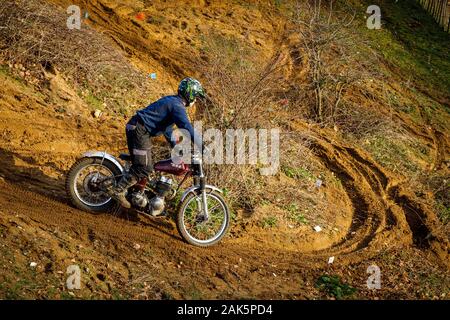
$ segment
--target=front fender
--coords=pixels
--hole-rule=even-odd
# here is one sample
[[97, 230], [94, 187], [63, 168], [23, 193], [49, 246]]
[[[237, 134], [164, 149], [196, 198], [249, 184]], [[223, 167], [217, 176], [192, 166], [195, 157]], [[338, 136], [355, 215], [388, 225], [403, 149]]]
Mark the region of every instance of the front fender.
[[[182, 196], [180, 202], [183, 202], [188, 195], [196, 190], [200, 189], [200, 187], [198, 186], [193, 186], [185, 190], [185, 191]], [[205, 189], [208, 190], [208, 189], [211, 190], [216, 191], [220, 193], [222, 193], [224, 192], [220, 189], [214, 186], [210, 185], [205, 185]]]
[[113, 156], [105, 152], [97, 151], [90, 151], [85, 153], [81, 156], [89, 158], [95, 158], [106, 159], [113, 163], [122, 173], [124, 172], [124, 168], [123, 167], [117, 159]]

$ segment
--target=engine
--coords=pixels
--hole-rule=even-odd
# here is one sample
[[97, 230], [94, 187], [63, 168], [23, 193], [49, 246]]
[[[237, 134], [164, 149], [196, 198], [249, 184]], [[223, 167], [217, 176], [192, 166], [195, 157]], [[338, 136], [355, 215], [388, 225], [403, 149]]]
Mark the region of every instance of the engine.
[[131, 199], [132, 206], [140, 209], [144, 209], [148, 204], [148, 198], [145, 193], [144, 191], [137, 191], [132, 194]]
[[166, 177], [162, 176], [156, 184], [155, 191], [155, 196], [150, 201], [148, 211], [152, 216], [156, 216], [161, 214], [165, 207], [165, 197], [171, 193], [172, 187], [172, 180]]
[[149, 200], [147, 196], [144, 191], [137, 191], [132, 193], [131, 200], [132, 205], [137, 208], [153, 216], [157, 216], [161, 214], [165, 207], [165, 197], [172, 193], [172, 180], [161, 175], [160, 179], [153, 183], [154, 196]]

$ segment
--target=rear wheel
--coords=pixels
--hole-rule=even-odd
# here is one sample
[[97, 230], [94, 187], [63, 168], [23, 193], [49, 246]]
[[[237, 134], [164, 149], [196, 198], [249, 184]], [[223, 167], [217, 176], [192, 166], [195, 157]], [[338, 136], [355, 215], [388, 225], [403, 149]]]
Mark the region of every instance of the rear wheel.
[[121, 170], [109, 160], [97, 158], [81, 158], [70, 168], [66, 181], [66, 191], [72, 202], [79, 209], [90, 212], [109, 212], [116, 207], [116, 202], [108, 195], [103, 191], [104, 189], [100, 187], [100, 183], [105, 181], [113, 185], [115, 184], [122, 174]]
[[193, 192], [188, 195], [180, 205], [177, 220], [177, 227], [184, 240], [193, 245], [204, 247], [213, 245], [220, 241], [225, 235], [228, 229], [230, 221], [229, 209], [225, 201], [220, 193], [212, 190], [207, 190], [208, 218], [206, 218], [203, 211], [202, 197], [202, 193]]

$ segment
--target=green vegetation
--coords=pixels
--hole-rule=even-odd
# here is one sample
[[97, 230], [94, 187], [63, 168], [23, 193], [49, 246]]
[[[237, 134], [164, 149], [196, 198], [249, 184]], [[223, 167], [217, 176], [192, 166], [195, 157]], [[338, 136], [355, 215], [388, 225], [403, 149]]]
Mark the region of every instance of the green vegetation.
[[195, 300], [201, 300], [203, 296], [201, 291], [193, 284], [185, 293], [188, 299]]
[[331, 176], [330, 180], [332, 185], [333, 185], [337, 188], [339, 189], [343, 189], [343, 185], [341, 179], [335, 175], [331, 175]]
[[127, 293], [122, 291], [116, 288], [111, 288], [111, 295], [113, 300], [124, 300], [129, 299], [132, 297]]
[[337, 299], [342, 299], [346, 297], [350, 297], [355, 294], [357, 290], [349, 285], [342, 282], [340, 278], [337, 276], [322, 275], [316, 282], [316, 287], [324, 291], [329, 295], [333, 296]]
[[7, 65], [4, 65], [0, 64], [0, 75], [9, 75], [9, 69]]
[[75, 297], [71, 295], [67, 292], [66, 291], [62, 291], [60, 294], [61, 301], [62, 300], [75, 300]]
[[8, 78], [17, 84], [21, 86], [21, 88], [27, 89], [27, 88], [23, 79], [14, 74], [8, 65], [0, 64], [0, 76], [6, 77]]
[[282, 166], [281, 170], [287, 177], [297, 179], [302, 179], [313, 180], [314, 176], [311, 172], [306, 169], [301, 167], [295, 168], [287, 166]]
[[[26, 299], [27, 295], [30, 291], [34, 291], [40, 287], [36, 283], [36, 279], [31, 280], [26, 278], [22, 278], [17, 281], [9, 280], [11, 281], [5, 281], [5, 284], [0, 285], [0, 295], [3, 291], [6, 299], [16, 300], [21, 299]], [[6, 283], [11, 283], [8, 287]], [[23, 273], [20, 275], [23, 276]]]
[[304, 224], [305, 224], [308, 222], [302, 212], [300, 212], [299, 207], [296, 203], [292, 203], [286, 207], [286, 211], [287, 210], [289, 214], [288, 218], [292, 221], [299, 225]]
[[[424, 87], [429, 87], [446, 96], [450, 91], [450, 60], [448, 55], [450, 51], [450, 35], [441, 29], [430, 15], [425, 12], [416, 1], [401, 0], [397, 1], [382, 0], [377, 3], [382, 9], [383, 26], [381, 30], [370, 30], [364, 27], [362, 28], [364, 36], [368, 38], [376, 50], [380, 52], [385, 60], [392, 66], [398, 67], [406, 79], [419, 84]], [[370, 1], [365, 1], [366, 5], [375, 4]]]
[[266, 217], [261, 220], [262, 227], [265, 229], [268, 228], [272, 228], [276, 226], [278, 222], [278, 221], [277, 217], [273, 216], [268, 216], [270, 217]]
[[104, 108], [103, 104], [101, 100], [91, 93], [88, 93], [84, 98], [85, 101], [89, 106], [91, 108], [94, 110], [96, 109], [103, 110]]
[[408, 147], [397, 137], [391, 137], [380, 135], [375, 135], [368, 140], [369, 144], [365, 145], [369, 152], [373, 155], [377, 162], [395, 172], [403, 174], [410, 174], [418, 171], [418, 167], [410, 160]]
[[441, 221], [445, 224], [446, 224], [450, 223], [450, 207], [445, 206], [443, 203], [438, 202], [436, 206], [437, 208], [438, 215]]

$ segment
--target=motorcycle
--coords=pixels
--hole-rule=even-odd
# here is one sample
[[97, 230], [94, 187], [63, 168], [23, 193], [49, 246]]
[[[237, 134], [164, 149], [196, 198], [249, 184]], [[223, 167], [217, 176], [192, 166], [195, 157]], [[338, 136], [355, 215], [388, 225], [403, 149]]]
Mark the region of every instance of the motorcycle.
[[[204, 173], [201, 156], [193, 154], [191, 164], [186, 164], [182, 161], [174, 161], [170, 159], [160, 161], [154, 164], [154, 172], [127, 190], [127, 199], [137, 213], [151, 218], [155, 217], [166, 216], [166, 202], [175, 199], [179, 190], [188, 177], [192, 177], [193, 185], [184, 190], [179, 201], [176, 218], [177, 229], [184, 240], [190, 244], [197, 246], [206, 247], [216, 244], [226, 235], [230, 222], [230, 215], [228, 207], [220, 189], [214, 186], [206, 184], [206, 177]], [[70, 168], [66, 180], [66, 191], [74, 206], [82, 210], [94, 213], [108, 213], [118, 206], [117, 202], [108, 195], [106, 191], [117, 183], [124, 173], [128, 171], [131, 165], [131, 156], [127, 154], [122, 154], [117, 158], [105, 152], [87, 152]], [[179, 177], [184, 176], [179, 184], [173, 176]], [[124, 167], [119, 160], [124, 161]]]

